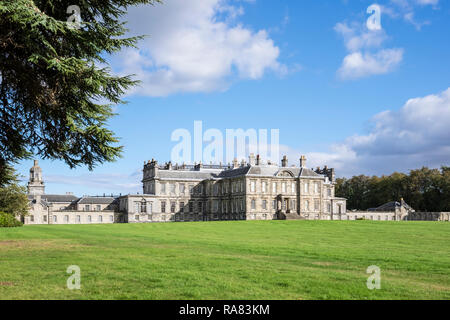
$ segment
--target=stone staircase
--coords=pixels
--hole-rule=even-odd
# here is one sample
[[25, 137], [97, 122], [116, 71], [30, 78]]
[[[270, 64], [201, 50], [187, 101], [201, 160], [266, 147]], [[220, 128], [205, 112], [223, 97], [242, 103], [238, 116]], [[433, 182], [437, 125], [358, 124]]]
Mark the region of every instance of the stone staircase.
[[305, 218], [300, 216], [297, 212], [286, 212], [280, 211], [277, 213], [279, 221], [280, 220], [305, 220]]

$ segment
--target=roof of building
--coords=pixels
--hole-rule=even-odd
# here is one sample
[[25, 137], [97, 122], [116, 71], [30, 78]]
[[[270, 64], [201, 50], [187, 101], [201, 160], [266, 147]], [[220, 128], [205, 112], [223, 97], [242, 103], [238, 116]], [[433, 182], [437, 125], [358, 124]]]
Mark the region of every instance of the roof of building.
[[375, 208], [371, 208], [367, 210], [370, 211], [395, 211], [397, 207], [398, 208], [402, 208], [402, 204], [404, 208], [408, 210], [412, 210], [412, 209], [407, 203], [403, 201], [401, 202], [396, 201], [392, 201]]
[[95, 197], [89, 196], [91, 197], [83, 197], [79, 199], [78, 199], [77, 203], [80, 204], [109, 204], [113, 203], [116, 199], [115, 197], [100, 197], [102, 196]]
[[293, 177], [305, 177], [322, 178], [325, 176], [315, 172], [315, 171], [307, 168], [289, 167], [282, 167], [271, 165], [244, 165], [236, 168], [228, 169], [203, 169], [203, 168], [195, 170], [177, 169], [167, 169], [159, 170], [158, 175], [160, 179], [175, 179], [198, 180], [225, 178], [230, 178], [242, 176], [281, 176], [283, 172], [286, 172]]
[[240, 167], [233, 169], [225, 170], [221, 172], [220, 173], [217, 177], [220, 178], [229, 178], [241, 176], [248, 174], [252, 167], [248, 166], [242, 166], [244, 167]]
[[201, 180], [210, 179], [216, 177], [223, 171], [219, 170], [205, 169], [207, 170], [202, 170], [198, 171], [194, 170], [160, 170], [158, 176], [163, 179], [176, 179], [197, 180]]
[[[44, 194], [40, 195], [42, 201], [44, 201], [48, 203], [71, 203], [79, 198], [73, 195], [57, 195], [47, 194]], [[28, 195], [28, 199], [31, 200], [36, 198], [36, 196], [32, 195]]]

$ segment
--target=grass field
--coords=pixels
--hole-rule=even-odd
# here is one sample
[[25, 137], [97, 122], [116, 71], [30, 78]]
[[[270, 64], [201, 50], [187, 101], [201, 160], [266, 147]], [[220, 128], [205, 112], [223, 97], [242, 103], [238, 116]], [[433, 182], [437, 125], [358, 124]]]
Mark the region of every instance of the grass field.
[[[295, 299], [450, 299], [450, 223], [419, 222], [325, 221], [269, 221], [253, 222], [226, 222], [94, 225], [26, 226], [22, 228], [0, 229], [0, 299]], [[371, 290], [366, 288], [366, 270], [371, 264], [381, 267], [381, 290]], [[69, 265], [78, 265], [81, 269], [81, 290], [68, 290], [65, 283], [70, 275], [65, 272]]]

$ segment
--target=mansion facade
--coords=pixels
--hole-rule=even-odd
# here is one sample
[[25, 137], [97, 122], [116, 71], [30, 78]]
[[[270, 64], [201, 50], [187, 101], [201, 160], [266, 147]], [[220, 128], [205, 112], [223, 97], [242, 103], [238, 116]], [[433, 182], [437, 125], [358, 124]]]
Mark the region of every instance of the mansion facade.
[[124, 222], [134, 223], [143, 222], [193, 221], [242, 220], [266, 220], [311, 219], [330, 220], [339, 219], [346, 214], [346, 199], [335, 197], [335, 171], [326, 167], [322, 169], [313, 170], [306, 167], [306, 159], [303, 155], [298, 166], [289, 166], [287, 156], [283, 158], [281, 166], [269, 162], [264, 164], [260, 158], [251, 154], [248, 162], [243, 161], [240, 163], [235, 159], [231, 165], [225, 167], [214, 165], [197, 164], [192, 166], [167, 163], [160, 165], [154, 159], [144, 164], [143, 175], [143, 194], [127, 195], [119, 198], [119, 210], [125, 213]]
[[248, 162], [234, 160], [232, 164], [226, 166], [197, 164], [193, 165], [174, 165], [170, 162], [160, 165], [154, 160], [146, 162], [143, 169], [143, 193], [114, 196], [89, 196], [77, 197], [70, 193], [59, 195], [45, 193], [45, 187], [41, 169], [36, 161], [31, 169], [28, 185], [29, 215], [21, 218], [25, 224], [92, 224], [203, 221], [243, 220], [367, 220], [390, 221], [415, 220], [450, 221], [450, 213], [424, 213], [416, 212], [404, 202], [391, 202], [364, 212], [346, 210], [346, 199], [335, 196], [335, 170], [327, 167], [314, 169], [306, 168], [306, 158], [302, 155], [298, 166], [294, 165], [289, 166], [287, 156], [283, 157], [281, 166], [270, 162], [264, 163], [260, 157], [251, 154]]
[[120, 222], [120, 213], [118, 212], [117, 197], [112, 196], [94, 197], [85, 196], [81, 197], [77, 197], [70, 193], [62, 194], [46, 194], [42, 171], [35, 159], [33, 167], [30, 170], [29, 182], [27, 187], [29, 204], [29, 214], [21, 218], [24, 224], [85, 224], [96, 223], [100, 224]]

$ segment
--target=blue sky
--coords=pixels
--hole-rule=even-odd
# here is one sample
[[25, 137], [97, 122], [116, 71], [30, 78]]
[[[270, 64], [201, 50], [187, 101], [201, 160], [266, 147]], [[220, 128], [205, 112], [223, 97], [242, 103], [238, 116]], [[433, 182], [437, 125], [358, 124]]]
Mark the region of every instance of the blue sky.
[[[310, 167], [327, 165], [336, 167], [338, 176], [350, 176], [356, 174], [389, 174], [395, 171], [406, 171], [423, 166], [437, 167], [450, 164], [450, 130], [446, 127], [450, 121], [450, 43], [448, 35], [450, 28], [450, 3], [442, 0], [386, 0], [377, 2], [360, 0], [297, 1], [241, 0], [166, 0], [163, 6], [130, 8], [127, 18], [131, 34], [148, 34], [152, 36], [140, 43], [140, 50], [128, 50], [109, 58], [112, 69], [119, 74], [135, 74], [143, 81], [141, 87], [129, 92], [126, 98], [128, 105], [115, 107], [118, 115], [109, 122], [125, 147], [123, 157], [116, 162], [98, 166], [92, 173], [83, 167], [71, 170], [61, 161], [40, 160], [49, 193], [73, 192], [78, 195], [91, 194], [139, 192], [142, 164], [153, 157], [161, 162], [170, 160], [171, 152], [176, 143], [171, 141], [171, 133], [178, 128], [193, 130], [194, 120], [201, 120], [205, 129], [216, 128], [224, 132], [228, 128], [279, 129], [282, 151], [288, 155], [292, 165], [303, 154], [307, 154]], [[375, 31], [367, 29], [367, 8], [375, 3], [381, 7], [381, 30]], [[33, 161], [22, 161], [16, 168], [26, 177]]]

